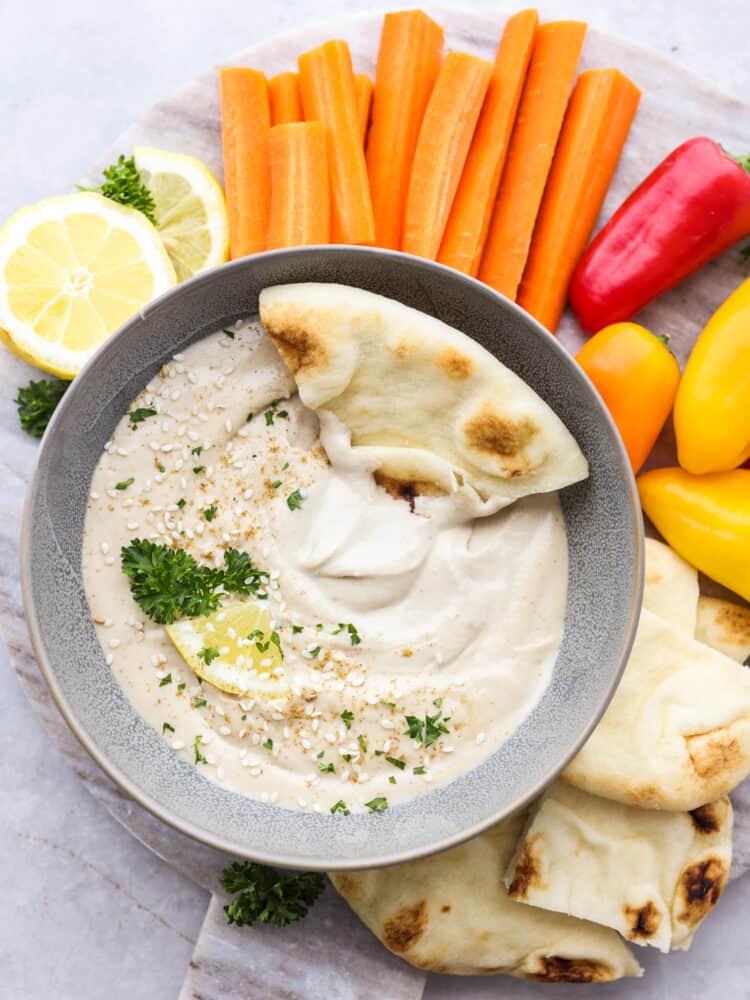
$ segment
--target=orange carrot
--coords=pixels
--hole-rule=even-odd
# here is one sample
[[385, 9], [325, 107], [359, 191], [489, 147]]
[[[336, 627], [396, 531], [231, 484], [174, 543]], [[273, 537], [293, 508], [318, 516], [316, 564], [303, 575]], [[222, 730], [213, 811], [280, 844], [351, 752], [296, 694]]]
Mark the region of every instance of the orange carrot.
[[438, 256], [440, 262], [473, 276], [477, 274], [494, 204], [507, 154], [510, 138], [530, 60], [538, 18], [536, 10], [523, 10], [507, 21], [497, 52], [492, 75], [485, 100], [448, 220]]
[[363, 143], [366, 137], [369, 122], [373, 85], [371, 80], [366, 74], [354, 73], [355, 87], [355, 93], [358, 119]]
[[376, 244], [381, 247], [400, 249], [404, 209], [413, 159], [424, 113], [440, 67], [443, 38], [443, 29], [421, 10], [386, 13], [384, 17], [377, 62], [370, 129], [367, 139], [367, 164], [376, 227]]
[[293, 72], [283, 72], [273, 77], [268, 81], [271, 121], [272, 125], [303, 121], [303, 117], [299, 86], [298, 75]]
[[329, 188], [325, 131], [321, 122], [315, 121], [280, 124], [270, 129], [271, 205], [267, 244], [269, 249], [329, 242], [330, 232]]
[[493, 67], [487, 61], [466, 53], [450, 52], [444, 60], [424, 115], [412, 166], [403, 225], [402, 250], [431, 260], [437, 257], [445, 227], [490, 79]]
[[510, 298], [515, 299], [527, 257], [535, 223], [571, 89], [586, 30], [585, 23], [571, 21], [544, 23], [536, 32], [533, 54], [519, 109], [479, 271], [479, 278]]
[[556, 330], [563, 311], [570, 281], [578, 261], [586, 246], [597, 219], [639, 103], [640, 90], [617, 69], [597, 69], [582, 73], [578, 80], [567, 112], [533, 236], [530, 253], [518, 294], [518, 303], [552, 332]]
[[319, 120], [325, 127], [331, 194], [331, 233], [334, 242], [366, 244], [374, 242], [375, 230], [366, 166], [356, 106], [355, 88], [349, 48], [346, 42], [337, 40], [328, 42], [299, 56], [300, 86], [305, 117], [308, 121]]
[[268, 141], [270, 127], [269, 106], [266, 81], [263, 72], [243, 67], [225, 67], [219, 71], [224, 169], [230, 237], [230, 256], [235, 258], [264, 250], [270, 202], [270, 177]]

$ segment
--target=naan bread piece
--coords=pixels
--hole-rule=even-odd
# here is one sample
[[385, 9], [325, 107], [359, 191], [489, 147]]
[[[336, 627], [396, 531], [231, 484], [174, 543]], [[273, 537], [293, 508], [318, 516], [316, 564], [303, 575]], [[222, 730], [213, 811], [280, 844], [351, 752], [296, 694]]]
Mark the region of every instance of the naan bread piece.
[[750, 772], [750, 672], [729, 658], [694, 640], [643, 608], [631, 655], [616, 693], [591, 737], [561, 775], [567, 782], [597, 795], [649, 809], [692, 810], [733, 790]]
[[348, 427], [352, 444], [372, 462], [373, 471], [419, 492], [421, 484], [430, 483], [450, 493], [466, 482], [484, 498], [508, 502], [525, 495], [556, 490], [588, 477], [588, 464], [572, 435], [548, 405], [522, 380], [469, 337], [430, 316], [388, 298], [339, 284], [304, 283], [268, 287], [260, 294], [260, 319], [294, 377], [303, 403], [313, 410], [329, 410]]
[[750, 655], [750, 608], [745, 607], [725, 600], [701, 595], [698, 602], [697, 622], [695, 632], [697, 640], [708, 645], [741, 663], [745, 662]]
[[505, 878], [512, 899], [609, 926], [637, 945], [652, 945], [663, 951], [687, 949], [699, 924], [715, 906], [727, 881], [732, 853], [732, 808], [726, 796], [690, 812], [668, 812], [642, 809], [594, 796], [559, 781], [546, 792], [517, 847]]
[[628, 976], [641, 976], [641, 969], [623, 941], [609, 928], [513, 902], [503, 887], [503, 875], [526, 819], [521, 815], [505, 821], [460, 846], [431, 857], [387, 868], [330, 875], [331, 881], [359, 917], [389, 949], [420, 969], [460, 975], [503, 973], [539, 982], [606, 982]]
[[699, 587], [697, 570], [685, 561], [667, 545], [648, 537], [645, 541], [645, 563], [643, 607], [672, 624], [690, 636], [695, 635]]

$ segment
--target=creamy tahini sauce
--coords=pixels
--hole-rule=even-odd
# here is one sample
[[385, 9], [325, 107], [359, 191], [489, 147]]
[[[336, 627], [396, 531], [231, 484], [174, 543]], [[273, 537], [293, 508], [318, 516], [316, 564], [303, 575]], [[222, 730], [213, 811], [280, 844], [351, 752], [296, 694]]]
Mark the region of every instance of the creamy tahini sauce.
[[[237, 792], [292, 807], [326, 811], [341, 799], [352, 812], [381, 795], [392, 805], [452, 780], [484, 759], [514, 731], [546, 687], [560, 642], [566, 601], [567, 551], [564, 524], [556, 495], [534, 496], [492, 513], [468, 487], [453, 496], [416, 498], [413, 507], [383, 490], [349, 444], [345, 427], [329, 413], [318, 417], [300, 404], [291, 378], [257, 322], [238, 326], [234, 339], [219, 331], [176, 356], [130, 406], [159, 410], [134, 428], [124, 416], [95, 469], [85, 527], [83, 569], [88, 598], [108, 664], [141, 716], [191, 763], [196, 735], [207, 762], [196, 765], [204, 775]], [[272, 701], [230, 695], [197, 680], [161, 627], [150, 621], [133, 600], [120, 564], [120, 548], [139, 536], [186, 549], [199, 561], [219, 565], [227, 546], [245, 550], [268, 574], [268, 607], [279, 627], [290, 696]], [[427, 749], [406, 733], [406, 716], [436, 715], [436, 699], [448, 730]], [[349, 631], [332, 634], [340, 623], [353, 623], [362, 642], [352, 646]], [[291, 511], [286, 497], [301, 489], [303, 506]], [[272, 424], [263, 416], [271, 401], [281, 398]], [[202, 512], [214, 504], [218, 511], [210, 523]], [[134, 482], [122, 491], [114, 487], [132, 478]], [[348, 728], [341, 716], [350, 711], [353, 717]]]

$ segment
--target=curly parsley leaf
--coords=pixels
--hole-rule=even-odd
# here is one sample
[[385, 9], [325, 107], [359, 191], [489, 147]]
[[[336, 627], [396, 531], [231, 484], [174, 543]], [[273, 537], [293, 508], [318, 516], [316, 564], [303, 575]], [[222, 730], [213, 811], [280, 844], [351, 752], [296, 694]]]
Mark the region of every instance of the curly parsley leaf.
[[157, 225], [155, 213], [156, 207], [154, 199], [149, 189], [143, 181], [137, 168], [134, 156], [127, 158], [121, 154], [116, 162], [103, 171], [104, 183], [97, 187], [83, 187], [79, 185], [79, 189], [98, 193], [120, 204], [131, 207], [143, 213], [153, 225]]
[[224, 575], [222, 571], [198, 564], [192, 556], [182, 549], [170, 549], [146, 539], [137, 539], [121, 549], [122, 570], [129, 577], [132, 596], [148, 617], [160, 624], [171, 624], [179, 614], [189, 617], [210, 614], [218, 608], [221, 601], [219, 589], [223, 582]]
[[350, 811], [343, 800], [338, 800], [334, 805], [330, 807], [330, 811], [333, 815], [339, 813], [347, 816], [352, 815]]
[[224, 907], [228, 923], [240, 926], [249, 926], [256, 922], [284, 927], [305, 917], [325, 888], [323, 874], [311, 872], [300, 872], [286, 877], [274, 868], [252, 862], [235, 862], [223, 870], [220, 881], [223, 889], [235, 897]]
[[214, 647], [204, 647], [198, 652], [198, 656], [208, 667], [220, 654], [218, 649]]
[[149, 418], [157, 415], [156, 409], [149, 407], [140, 407], [128, 413], [128, 417], [131, 428], [135, 428], [139, 424]]
[[23, 430], [35, 437], [42, 436], [57, 406], [71, 382], [53, 378], [30, 382], [27, 386], [19, 388], [14, 402], [17, 406], [20, 424]]
[[224, 551], [223, 585], [226, 592], [242, 595], [256, 594], [263, 583], [261, 578], [266, 576], [265, 572], [256, 567], [248, 553], [231, 548]]
[[200, 748], [203, 738], [199, 733], [195, 738], [193, 743], [194, 757], [194, 762], [196, 765], [200, 763], [206, 764], [209, 763], [201, 751]]
[[287, 496], [287, 505], [290, 510], [294, 510], [301, 509], [304, 498], [300, 490], [298, 489]]
[[384, 812], [388, 807], [388, 802], [386, 797], [382, 796], [378, 796], [365, 803], [370, 812]]

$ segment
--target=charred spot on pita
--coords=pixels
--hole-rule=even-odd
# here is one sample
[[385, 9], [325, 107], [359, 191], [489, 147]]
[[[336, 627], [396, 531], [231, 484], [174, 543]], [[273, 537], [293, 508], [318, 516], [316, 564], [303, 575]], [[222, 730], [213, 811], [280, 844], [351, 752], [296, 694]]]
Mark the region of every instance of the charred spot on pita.
[[542, 887], [541, 874], [541, 867], [538, 859], [535, 854], [534, 846], [539, 837], [537, 833], [526, 840], [516, 862], [513, 878], [508, 889], [509, 896], [518, 899], [525, 899], [530, 888]]
[[690, 925], [699, 923], [716, 904], [721, 896], [728, 874], [726, 865], [722, 859], [715, 857], [710, 857], [687, 867], [681, 875], [679, 886], [683, 908], [677, 919]]
[[661, 915], [652, 900], [639, 907], [625, 906], [625, 913], [628, 929], [626, 936], [631, 940], [646, 939], [654, 936], [658, 931], [661, 921]]
[[451, 378], [458, 380], [463, 380], [470, 377], [474, 368], [474, 363], [469, 357], [454, 348], [447, 347], [437, 356], [437, 364], [440, 370]]
[[714, 802], [708, 803], [693, 810], [689, 813], [693, 825], [697, 832], [705, 834], [717, 833], [723, 826], [726, 818], [728, 806], [725, 799], [721, 799]]
[[468, 443], [473, 449], [493, 458], [501, 460], [500, 464], [513, 475], [523, 475], [533, 470], [530, 464], [522, 459], [522, 453], [539, 429], [527, 415], [518, 419], [499, 413], [491, 404], [486, 404], [463, 426]]
[[525, 978], [540, 982], [553, 983], [598, 983], [610, 981], [613, 977], [613, 969], [605, 963], [583, 958], [566, 958], [559, 956], [540, 956], [541, 970], [535, 973], [526, 973]]
[[422, 936], [427, 926], [427, 903], [423, 900], [414, 905], [402, 907], [385, 922], [383, 930], [383, 940], [387, 947], [397, 953], [403, 953], [409, 950]]

